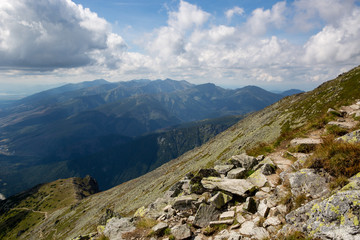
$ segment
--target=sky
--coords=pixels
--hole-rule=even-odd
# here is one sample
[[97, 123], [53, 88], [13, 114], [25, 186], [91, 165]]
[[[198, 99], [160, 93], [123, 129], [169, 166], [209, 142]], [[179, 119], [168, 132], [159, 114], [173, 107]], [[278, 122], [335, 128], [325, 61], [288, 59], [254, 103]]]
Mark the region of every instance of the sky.
[[211, 82], [226, 88], [235, 88], [250, 85], [256, 85], [269, 90], [283, 90], [293, 88], [309, 90], [360, 64], [360, 0], [297, 0], [287, 1], [265, 0], [95, 0], [0, 0], [0, 87], [9, 84], [20, 86], [88, 81], [101, 78], [110, 81], [122, 81], [136, 79], [166, 79], [185, 80], [197, 84]]

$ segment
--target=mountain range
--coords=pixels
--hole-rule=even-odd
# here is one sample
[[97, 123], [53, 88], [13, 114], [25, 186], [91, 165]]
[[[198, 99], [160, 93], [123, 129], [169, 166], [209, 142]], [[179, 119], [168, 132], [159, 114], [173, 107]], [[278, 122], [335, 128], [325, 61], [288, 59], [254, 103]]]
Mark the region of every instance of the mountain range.
[[0, 187], [0, 192], [8, 196], [42, 182], [66, 177], [92, 175], [97, 178], [101, 189], [105, 189], [142, 175], [149, 171], [195, 147], [199, 146], [240, 119], [246, 114], [259, 110], [281, 99], [285, 95], [272, 93], [255, 86], [249, 86], [233, 90], [222, 88], [210, 83], [197, 85], [185, 81], [165, 80], [139, 80], [111, 83], [99, 78], [99, 80], [66, 85], [38, 93], [0, 107], [0, 159], [2, 166], [0, 177], [3, 183]]

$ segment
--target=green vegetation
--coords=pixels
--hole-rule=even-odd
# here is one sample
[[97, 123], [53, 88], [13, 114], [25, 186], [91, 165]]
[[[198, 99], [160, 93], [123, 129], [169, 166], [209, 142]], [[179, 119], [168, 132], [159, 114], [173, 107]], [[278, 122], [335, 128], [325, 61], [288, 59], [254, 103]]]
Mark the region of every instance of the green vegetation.
[[348, 178], [360, 172], [360, 144], [353, 144], [341, 142], [337, 142], [332, 139], [334, 138], [328, 138], [324, 140], [324, 144], [322, 144], [318, 147], [313, 155], [310, 160], [310, 167], [317, 168], [323, 168], [334, 177], [346, 177]]

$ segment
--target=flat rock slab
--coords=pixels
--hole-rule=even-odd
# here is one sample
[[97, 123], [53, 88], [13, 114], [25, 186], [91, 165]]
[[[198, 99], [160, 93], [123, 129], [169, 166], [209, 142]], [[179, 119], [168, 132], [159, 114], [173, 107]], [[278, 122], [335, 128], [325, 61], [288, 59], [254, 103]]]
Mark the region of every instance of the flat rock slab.
[[217, 165], [213, 168], [220, 174], [225, 174], [230, 171], [230, 170], [234, 168], [234, 165]]
[[249, 191], [255, 190], [256, 186], [252, 183], [249, 181], [242, 179], [225, 179], [214, 177], [211, 177], [207, 178], [203, 178], [201, 182], [204, 187], [204, 188], [212, 190], [217, 188], [237, 195], [242, 196], [246, 195]]
[[290, 141], [291, 146], [310, 145], [317, 145], [323, 143], [322, 139], [314, 138], [296, 138]]
[[350, 129], [354, 128], [357, 124], [357, 122], [342, 122], [332, 121], [328, 123], [328, 125], [332, 125], [340, 127], [346, 129]]
[[226, 211], [228, 212], [224, 212], [220, 215], [219, 219], [222, 220], [233, 219], [235, 216], [235, 211]]
[[223, 224], [231, 225], [235, 222], [234, 221], [233, 219], [228, 219], [226, 220], [212, 221], [209, 223], [210, 227]]

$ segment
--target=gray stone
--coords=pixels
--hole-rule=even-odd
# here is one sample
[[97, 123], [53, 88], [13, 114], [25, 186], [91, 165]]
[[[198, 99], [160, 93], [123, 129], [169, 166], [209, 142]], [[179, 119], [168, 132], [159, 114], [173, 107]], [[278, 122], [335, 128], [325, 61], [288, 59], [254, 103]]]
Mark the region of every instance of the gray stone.
[[257, 204], [253, 197], [248, 197], [246, 200], [245, 205], [244, 203], [243, 209], [253, 214], [257, 212]]
[[267, 218], [263, 224], [263, 228], [264, 226], [265, 228], [269, 226], [277, 226], [281, 224], [282, 223], [279, 219], [278, 217], [274, 216], [275, 217], [271, 217]]
[[262, 168], [262, 174], [266, 175], [270, 175], [275, 173], [277, 168], [275, 165], [271, 164], [264, 164], [264, 166]]
[[296, 147], [298, 147], [298, 151], [303, 152], [309, 152], [314, 150], [316, 146], [323, 143], [323, 140], [319, 138], [296, 138], [290, 141], [291, 146]]
[[264, 199], [265, 200], [261, 200], [257, 210], [259, 215], [266, 218], [268, 216], [270, 209], [267, 205], [266, 202], [268, 202]]
[[243, 154], [232, 156], [232, 160], [231, 161], [235, 166], [245, 168], [246, 170], [250, 170], [251, 169], [257, 165], [258, 161], [255, 157], [249, 156], [244, 153]]
[[109, 239], [123, 240], [122, 236], [124, 233], [131, 232], [135, 230], [135, 227], [130, 218], [111, 218], [107, 223], [103, 232], [105, 236], [111, 238]]
[[212, 227], [218, 225], [224, 224], [231, 225], [235, 222], [234, 221], [233, 219], [225, 219], [223, 220], [213, 221], [209, 222], [210, 227]]
[[261, 169], [259, 169], [257, 170], [246, 179], [250, 182], [259, 188], [264, 187], [267, 182], [267, 179], [265, 175], [263, 174]]
[[225, 179], [213, 177], [209, 178], [204, 178], [201, 182], [203, 186], [207, 189], [208, 189], [212, 190], [217, 188], [240, 196], [243, 196], [255, 190], [256, 190], [256, 186], [252, 183], [249, 181], [242, 179]]
[[255, 228], [255, 224], [251, 221], [248, 221], [244, 222], [239, 230], [239, 233], [243, 235], [250, 236], [254, 235], [253, 234], [254, 228]]
[[302, 194], [309, 194], [313, 199], [326, 196], [330, 193], [328, 181], [329, 183], [330, 177], [326, 172], [321, 172], [322, 175], [318, 174], [315, 169], [303, 169], [297, 172], [289, 174], [289, 180], [291, 187], [291, 191], [293, 195], [298, 196]]
[[195, 218], [193, 224], [198, 227], [203, 227], [201, 228], [208, 226], [211, 221], [213, 221], [218, 220], [220, 213], [213, 205], [201, 204], [196, 213]]
[[220, 216], [219, 218], [220, 220], [233, 219], [235, 216], [235, 211], [225, 211], [227, 212], [223, 212]]
[[194, 204], [193, 203], [197, 200], [193, 198], [195, 197], [189, 196], [180, 196], [182, 197], [178, 197], [173, 204], [173, 206], [172, 207], [177, 210], [181, 210], [182, 211], [192, 209], [194, 208]]
[[152, 230], [156, 235], [160, 234], [167, 228], [168, 228], [169, 225], [167, 223], [161, 222], [159, 223], [152, 228]]
[[176, 239], [182, 240], [183, 239], [187, 239], [191, 237], [191, 231], [189, 227], [185, 224], [181, 225], [175, 226], [172, 228], [171, 229], [171, 233], [175, 238]]
[[246, 220], [241, 214], [237, 214], [236, 219], [239, 224], [243, 224]]
[[266, 239], [270, 237], [269, 233], [267, 232], [265, 228], [259, 227], [257, 227], [253, 229], [253, 237], [256, 239], [261, 240]]
[[247, 171], [245, 168], [238, 168], [230, 170], [227, 174], [227, 178], [232, 179], [240, 179], [245, 178]]
[[351, 240], [360, 239], [359, 214], [360, 206], [359, 208], [360, 191], [356, 180], [352, 181], [340, 191], [328, 198], [324, 200], [319, 199], [311, 202], [289, 213], [286, 217], [287, 224], [284, 228], [289, 228], [291, 227], [296, 230], [305, 231], [314, 235], [314, 237], [318, 237], [324, 239], [347, 239]]
[[336, 139], [337, 141], [341, 141], [349, 143], [360, 143], [360, 130], [355, 130], [357, 131], [354, 131], [343, 136]]
[[2, 194], [0, 192], [0, 200], [6, 200], [6, 197]]
[[332, 108], [329, 108], [327, 112], [328, 113], [334, 114], [334, 115], [342, 117], [344, 115], [342, 113]]
[[351, 129], [355, 127], [357, 123], [358, 122], [344, 122], [332, 121], [328, 123], [328, 125], [332, 125], [340, 127], [346, 129]]
[[213, 168], [220, 174], [225, 174], [230, 171], [230, 170], [234, 168], [234, 165], [217, 165]]
[[209, 203], [213, 205], [217, 208], [219, 209], [232, 200], [232, 196], [229, 195], [222, 192], [218, 192], [218, 193], [209, 199]]

